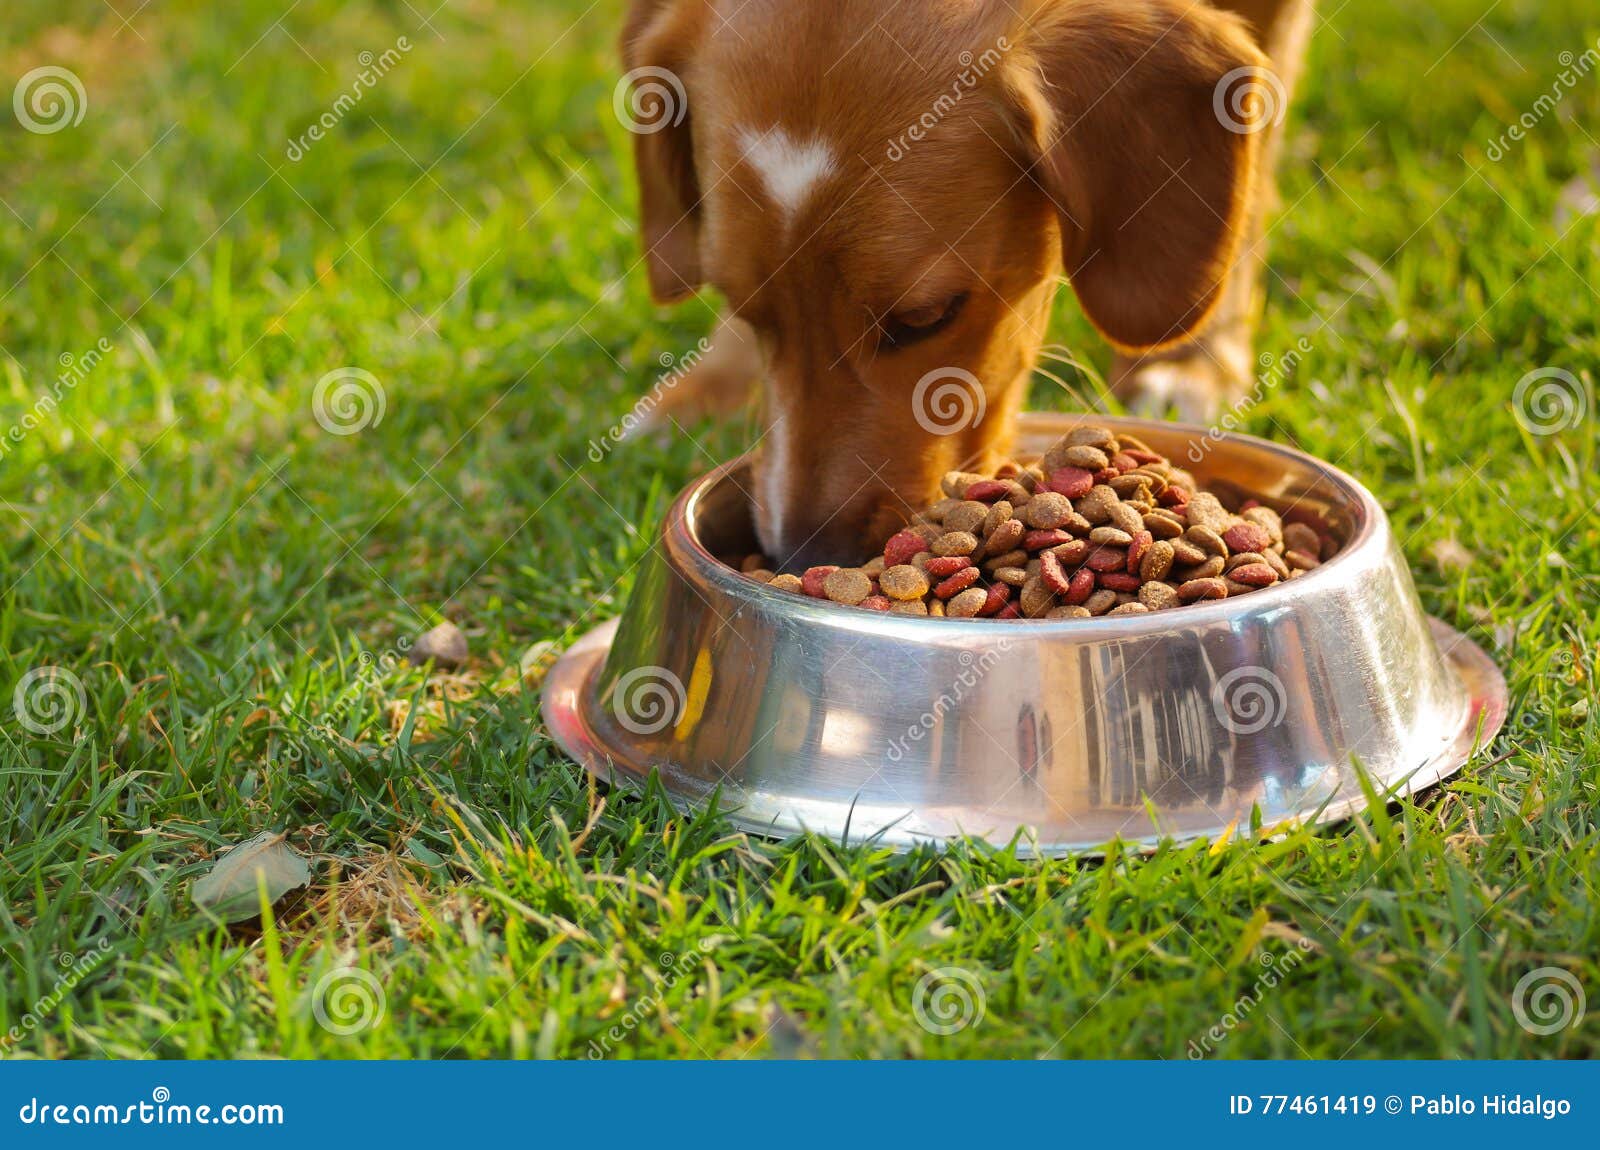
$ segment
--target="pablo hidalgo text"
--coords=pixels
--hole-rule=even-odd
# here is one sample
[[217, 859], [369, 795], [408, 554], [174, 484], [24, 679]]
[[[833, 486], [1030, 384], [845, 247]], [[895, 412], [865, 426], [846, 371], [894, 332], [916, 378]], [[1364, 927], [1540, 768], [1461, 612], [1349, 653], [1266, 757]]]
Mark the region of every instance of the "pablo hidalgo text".
[[1549, 1120], [1570, 1114], [1572, 1105], [1566, 1098], [1546, 1098], [1541, 1095], [1485, 1095], [1479, 1100], [1457, 1094], [1432, 1096], [1414, 1095], [1410, 1096], [1410, 1113], [1433, 1116], [1480, 1115], [1491, 1117], [1529, 1117]]

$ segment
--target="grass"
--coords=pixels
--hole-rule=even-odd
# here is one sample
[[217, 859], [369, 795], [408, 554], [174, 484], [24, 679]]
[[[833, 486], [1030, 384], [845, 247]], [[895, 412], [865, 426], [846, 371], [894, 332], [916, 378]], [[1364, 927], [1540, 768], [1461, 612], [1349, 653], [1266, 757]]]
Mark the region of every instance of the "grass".
[[[170, 5], [34, 0], [7, 6], [0, 78], [58, 63], [82, 78], [88, 109], [78, 126], [37, 135], [0, 116], [0, 429], [31, 424], [0, 457], [0, 690], [47, 666], [82, 683], [83, 710], [50, 734], [0, 713], [0, 1031], [20, 1028], [11, 1055], [58, 1057], [759, 1056], [1160, 1057], [1595, 1056], [1594, 1018], [1543, 1036], [1518, 1025], [1512, 990], [1527, 972], [1552, 966], [1600, 989], [1600, 748], [1596, 394], [1597, 217], [1561, 215], [1562, 189], [1600, 157], [1600, 73], [1581, 78], [1495, 163], [1490, 146], [1600, 34], [1585, 0], [1329, 4], [1292, 129], [1261, 350], [1310, 345], [1293, 378], [1248, 412], [1247, 428], [1332, 459], [1372, 486], [1392, 515], [1427, 608], [1487, 645], [1508, 673], [1515, 708], [1505, 733], [1449, 785], [1319, 834], [1089, 861], [1029, 862], [981, 846], [897, 856], [869, 847], [746, 839], [714, 817], [677, 817], [658, 795], [597, 794], [542, 731], [538, 685], [551, 651], [617, 611], [668, 495], [749, 435], [731, 427], [587, 460], [586, 448], [709, 326], [714, 303], [652, 309], [636, 259], [625, 134], [610, 113], [619, 4], [452, 2], [430, 17], [406, 3]], [[194, 910], [187, 890], [223, 847], [275, 826], [315, 860], [315, 881], [258, 927], [218, 928]], [[373, 372], [387, 397], [382, 421], [353, 436], [329, 435], [311, 415], [316, 381], [346, 366]], [[1546, 366], [1573, 373], [1588, 415], [1553, 436], [1524, 431], [1511, 398], [1520, 376]], [[944, 968], [956, 989], [983, 988], [983, 1019], [945, 1036], [915, 1021], [918, 980]], [[443, 616], [464, 626], [475, 656], [463, 673], [428, 676], [391, 656]], [[315, 1020], [345, 965], [374, 974], [383, 1018], [348, 1035]], [[403, 35], [410, 48], [297, 162], [285, 150], [353, 84], [361, 51], [380, 55]], [[1107, 357], [1063, 292], [1056, 337], [1104, 368]], [[42, 412], [68, 354], [93, 369]], [[1073, 403], [1041, 377], [1036, 405]]]

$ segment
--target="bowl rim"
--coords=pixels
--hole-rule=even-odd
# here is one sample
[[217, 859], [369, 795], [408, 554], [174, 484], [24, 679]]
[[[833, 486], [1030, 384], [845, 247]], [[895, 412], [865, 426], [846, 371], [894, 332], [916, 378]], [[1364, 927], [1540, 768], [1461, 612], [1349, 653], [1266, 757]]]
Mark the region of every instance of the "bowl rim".
[[1100, 639], [1113, 635], [1184, 629], [1186, 619], [1198, 626], [1247, 610], [1261, 610], [1302, 600], [1312, 580], [1326, 579], [1322, 572], [1342, 564], [1347, 566], [1372, 553], [1375, 540], [1386, 540], [1389, 533], [1387, 516], [1374, 494], [1347, 472], [1304, 451], [1255, 436], [1181, 423], [1095, 413], [1022, 412], [1017, 423], [1019, 432], [1038, 417], [1068, 419], [1078, 416], [1135, 429], [1142, 427], [1175, 432], [1191, 432], [1219, 442], [1238, 442], [1301, 465], [1342, 490], [1359, 513], [1353, 532], [1335, 556], [1297, 579], [1279, 582], [1250, 594], [1144, 614], [1071, 619], [935, 618], [866, 610], [775, 590], [742, 574], [711, 554], [690, 524], [699, 504], [712, 489], [751, 461], [754, 452], [746, 452], [693, 479], [672, 503], [661, 531], [671, 553], [680, 547], [694, 563], [697, 578], [735, 596], [781, 607], [787, 615], [888, 633], [915, 632], [918, 638], [955, 637], [973, 632], [1012, 634], [1046, 628]]

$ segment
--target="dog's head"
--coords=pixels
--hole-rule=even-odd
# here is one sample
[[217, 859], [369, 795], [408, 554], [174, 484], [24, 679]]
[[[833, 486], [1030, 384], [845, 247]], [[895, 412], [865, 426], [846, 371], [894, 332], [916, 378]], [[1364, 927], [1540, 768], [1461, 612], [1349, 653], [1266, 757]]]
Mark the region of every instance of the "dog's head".
[[850, 555], [900, 522], [949, 469], [987, 465], [1004, 448], [1045, 330], [1056, 283], [1064, 271], [1090, 320], [1118, 346], [1155, 347], [1191, 333], [1213, 308], [1243, 229], [1257, 137], [1214, 103], [1221, 80], [1265, 63], [1238, 19], [1184, 0], [921, 0], [886, 6], [875, 0], [640, 0], [623, 36], [633, 86], [635, 144], [650, 287], [660, 301], [681, 299], [710, 282], [757, 332], [767, 359], [767, 423], [756, 472], [757, 529], [766, 552], [790, 567]]

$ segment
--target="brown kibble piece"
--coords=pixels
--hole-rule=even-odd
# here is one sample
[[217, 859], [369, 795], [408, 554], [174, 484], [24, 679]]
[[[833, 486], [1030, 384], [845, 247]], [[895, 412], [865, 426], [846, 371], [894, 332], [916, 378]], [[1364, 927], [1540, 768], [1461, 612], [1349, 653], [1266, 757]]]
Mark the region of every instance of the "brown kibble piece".
[[1038, 530], [1046, 530], [1057, 529], [1067, 522], [1073, 510], [1070, 500], [1057, 492], [1047, 491], [1034, 496], [1025, 507], [1023, 514], [1028, 526]]
[[984, 543], [984, 556], [1002, 555], [1017, 548], [1024, 538], [1026, 530], [1021, 520], [1008, 518], [996, 526], [987, 536]]
[[1196, 525], [1190, 527], [1185, 534], [1185, 539], [1209, 555], [1221, 556], [1225, 559], [1229, 553], [1229, 547], [1225, 540], [1218, 532], [1207, 526]]
[[1116, 616], [1139, 615], [1150, 613], [1150, 608], [1138, 600], [1118, 605], [1109, 612], [1108, 616]]
[[785, 591], [797, 593], [803, 593], [803, 584], [800, 578], [791, 574], [777, 574], [768, 585], [775, 589]]
[[1282, 528], [1284, 551], [1297, 551], [1310, 556], [1320, 558], [1320, 540], [1316, 531], [1308, 525], [1301, 523], [1289, 523]]
[[1118, 528], [1110, 526], [1103, 526], [1092, 529], [1089, 536], [1089, 542], [1098, 545], [1119, 546], [1126, 547], [1132, 543], [1133, 537], [1128, 533]]
[[1026, 616], [1032, 618], [1042, 617], [1054, 604], [1054, 596], [1039, 577], [1034, 577], [1027, 580], [1021, 589], [1019, 601], [1022, 613]]
[[1183, 602], [1188, 603], [1202, 600], [1221, 599], [1227, 597], [1227, 587], [1221, 578], [1200, 578], [1184, 582], [1178, 589], [1178, 596]]
[[1065, 448], [1061, 453], [1062, 465], [1082, 468], [1094, 472], [1103, 470], [1109, 466], [1109, 458], [1104, 450], [1098, 447], [1086, 445], [1077, 445]]
[[959, 502], [946, 513], [942, 522], [946, 532], [961, 532], [974, 533], [985, 520], [990, 510], [988, 505], [981, 502], [968, 500]]
[[886, 568], [879, 578], [880, 586], [885, 595], [895, 600], [903, 601], [923, 598], [930, 589], [929, 579], [925, 573], [908, 564]]
[[1182, 602], [1176, 588], [1167, 583], [1159, 581], [1146, 582], [1139, 590], [1139, 600], [1153, 611], [1164, 610], [1180, 606]]
[[993, 503], [986, 514], [980, 528], [982, 533], [986, 538], [991, 536], [1004, 523], [1013, 521], [1013, 507], [1011, 503], [1003, 498]]
[[1115, 491], [1103, 485], [1097, 485], [1090, 493], [1075, 504], [1076, 512], [1092, 525], [1104, 524], [1110, 520], [1110, 507], [1120, 501]]
[[1054, 607], [1048, 611], [1044, 618], [1053, 620], [1064, 619], [1078, 619], [1091, 617], [1091, 613], [1083, 606], [1073, 605]]
[[978, 539], [971, 532], [955, 531], [942, 535], [932, 543], [931, 548], [934, 555], [939, 557], [970, 556], [978, 549]]
[[1158, 540], [1151, 545], [1142, 558], [1139, 570], [1140, 577], [1147, 582], [1152, 581], [1164, 580], [1174, 565], [1175, 551], [1173, 543], [1163, 540]]
[[1083, 606], [1091, 615], [1098, 616], [1106, 614], [1117, 605], [1117, 593], [1110, 590], [1096, 590], [1085, 602]]
[[921, 599], [914, 600], [896, 601], [890, 607], [890, 613], [923, 616], [929, 615], [927, 606]]
[[946, 604], [946, 613], [948, 617], [967, 618], [976, 617], [988, 601], [988, 592], [983, 588], [973, 587], [954, 595]]
[[872, 579], [859, 569], [841, 568], [828, 575], [824, 581], [824, 593], [829, 600], [846, 605], [857, 605], [872, 594]]
[[974, 484], [982, 481], [990, 477], [960, 471], [952, 471], [946, 473], [941, 481], [941, 488], [946, 496], [953, 500], [960, 500], [964, 498], [967, 490]]

